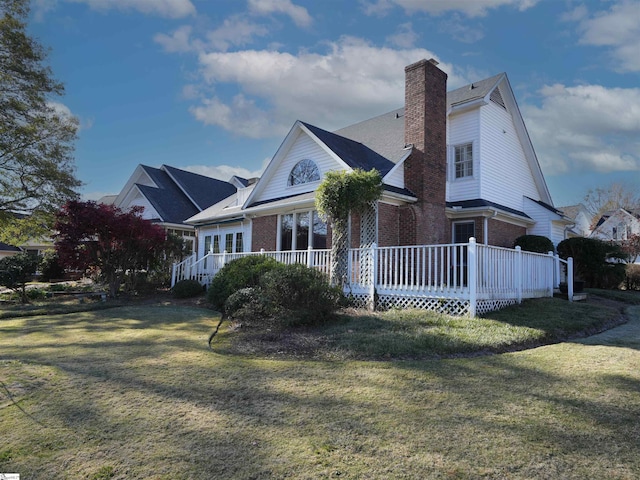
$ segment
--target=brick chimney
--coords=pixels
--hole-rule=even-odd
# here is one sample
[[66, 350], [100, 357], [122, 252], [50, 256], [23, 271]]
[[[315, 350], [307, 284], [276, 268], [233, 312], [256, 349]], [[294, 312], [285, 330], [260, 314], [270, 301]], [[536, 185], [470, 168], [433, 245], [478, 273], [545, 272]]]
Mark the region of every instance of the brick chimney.
[[415, 232], [400, 232], [400, 236], [404, 238], [404, 243], [427, 244], [450, 243], [449, 223], [445, 215], [446, 199], [446, 172], [447, 162], [446, 139], [446, 90], [447, 74], [437, 67], [437, 61], [433, 60], [422, 60], [405, 68], [405, 144], [413, 146], [413, 152], [405, 162], [405, 185], [418, 197], [418, 202], [411, 207], [412, 213], [406, 212], [415, 226]]

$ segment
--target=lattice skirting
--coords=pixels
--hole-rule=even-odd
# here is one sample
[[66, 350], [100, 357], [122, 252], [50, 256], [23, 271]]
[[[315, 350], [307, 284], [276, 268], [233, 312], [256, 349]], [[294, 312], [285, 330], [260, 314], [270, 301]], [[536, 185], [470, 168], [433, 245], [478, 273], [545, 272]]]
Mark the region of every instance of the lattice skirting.
[[[470, 309], [470, 304], [469, 300], [452, 298], [437, 298], [421, 296], [379, 295], [376, 299], [376, 310], [384, 310], [392, 308], [414, 308], [428, 310], [455, 316], [460, 316], [469, 315]], [[487, 299], [485, 300], [478, 300], [476, 307], [476, 315], [481, 315], [493, 311], [498, 310], [517, 303], [516, 299]], [[351, 294], [350, 296], [356, 308], [368, 308], [370, 305], [370, 297], [366, 294]]]
[[[392, 308], [414, 308], [428, 310], [456, 316], [469, 315], [469, 300], [450, 298], [436, 298], [420, 296], [380, 295], [376, 299], [376, 310], [384, 310]], [[356, 307], [361, 308], [368, 308], [370, 300], [368, 295], [364, 294], [352, 294], [351, 297]]]
[[481, 315], [493, 311], [499, 310], [508, 306], [518, 303], [516, 299], [490, 299], [486, 300], [478, 300], [476, 306], [476, 315]]

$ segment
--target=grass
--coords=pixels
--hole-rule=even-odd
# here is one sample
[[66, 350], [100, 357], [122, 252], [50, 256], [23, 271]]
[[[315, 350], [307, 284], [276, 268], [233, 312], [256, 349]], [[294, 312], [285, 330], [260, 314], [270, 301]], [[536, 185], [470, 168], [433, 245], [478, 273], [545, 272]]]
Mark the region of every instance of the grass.
[[486, 353], [500, 353], [563, 341], [569, 338], [595, 333], [623, 320], [618, 307], [594, 303], [572, 303], [556, 298], [530, 300], [488, 315], [483, 318], [454, 317], [421, 310], [393, 310], [379, 313], [353, 312], [325, 325], [312, 328], [285, 328], [281, 324], [260, 320], [244, 321], [222, 329], [212, 345], [217, 353], [256, 355], [282, 357], [310, 357], [323, 360], [339, 360], [422, 359], [476, 355]]
[[[630, 323], [593, 337], [518, 352], [480, 357], [402, 361], [322, 360], [224, 354], [207, 349], [207, 337], [219, 319], [207, 310], [167, 305], [157, 305], [0, 320], [0, 472], [17, 472], [28, 479], [317, 478], [496, 478], [631, 479], [640, 476], [640, 307], [630, 307]], [[539, 306], [532, 302], [509, 316], [513, 324]], [[533, 330], [553, 331], [553, 326], [536, 325]], [[576, 317], [587, 315], [591, 309], [573, 311]]]

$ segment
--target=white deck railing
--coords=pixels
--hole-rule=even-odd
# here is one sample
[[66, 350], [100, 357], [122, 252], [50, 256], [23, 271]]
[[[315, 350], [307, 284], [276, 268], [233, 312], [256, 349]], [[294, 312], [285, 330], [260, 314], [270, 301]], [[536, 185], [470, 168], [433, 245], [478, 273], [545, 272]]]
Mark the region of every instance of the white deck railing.
[[[344, 287], [346, 292], [363, 305], [376, 306], [413, 306], [473, 316], [530, 298], [551, 296], [560, 283], [563, 272], [561, 264], [566, 264], [566, 278], [572, 279], [572, 259], [565, 261], [552, 254], [540, 254], [521, 251], [519, 247], [512, 249], [477, 244], [473, 238], [466, 244], [427, 245], [423, 246], [373, 247], [348, 250], [348, 273]], [[286, 264], [301, 263], [329, 274], [331, 251], [307, 249], [298, 251], [258, 252], [208, 254], [199, 260], [191, 257], [173, 267], [172, 286], [181, 279], [190, 278], [207, 285], [226, 263], [247, 255], [266, 255]], [[568, 280], [570, 300], [573, 296], [573, 284]]]

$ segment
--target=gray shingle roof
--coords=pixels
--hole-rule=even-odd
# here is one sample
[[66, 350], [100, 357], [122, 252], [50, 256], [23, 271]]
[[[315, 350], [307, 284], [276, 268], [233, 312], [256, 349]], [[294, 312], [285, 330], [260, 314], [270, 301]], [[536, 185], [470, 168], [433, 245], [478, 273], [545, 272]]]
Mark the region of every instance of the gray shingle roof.
[[137, 184], [139, 189], [159, 214], [163, 222], [170, 223], [182, 223], [187, 219], [232, 194], [236, 191], [235, 187], [227, 182], [181, 170], [174, 167], [164, 166], [160, 169], [143, 165], [141, 166], [158, 187]]
[[[406, 153], [404, 141], [404, 106], [382, 115], [336, 130], [334, 133], [363, 144], [394, 163], [397, 163], [405, 157]], [[501, 73], [486, 79], [470, 84], [447, 93], [447, 104], [449, 108], [453, 106], [473, 101], [485, 97], [495, 87], [505, 74]]]
[[236, 188], [228, 182], [208, 177], [166, 165], [162, 166], [172, 178], [181, 188], [196, 204], [199, 210], [203, 210], [236, 192]]
[[394, 163], [362, 143], [358, 142], [337, 134], [329, 132], [309, 124], [302, 123], [326, 145], [352, 168], [359, 168], [365, 170], [369, 170], [374, 169], [378, 170], [383, 177], [393, 168]]

